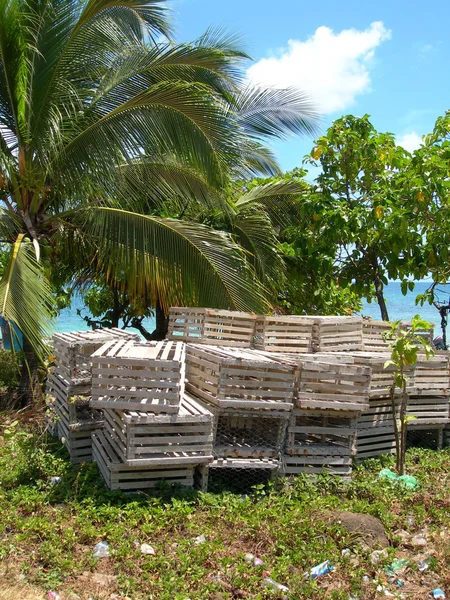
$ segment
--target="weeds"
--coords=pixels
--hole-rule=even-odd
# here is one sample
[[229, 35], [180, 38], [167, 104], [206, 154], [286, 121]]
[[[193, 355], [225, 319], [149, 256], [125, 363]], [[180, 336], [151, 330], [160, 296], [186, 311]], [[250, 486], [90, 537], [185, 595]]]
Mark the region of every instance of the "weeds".
[[[257, 484], [250, 495], [237, 495], [225, 491], [214, 494], [172, 489], [162, 486], [153, 497], [146, 494], [131, 497], [106, 491], [94, 463], [72, 467], [62, 446], [43, 434], [4, 419], [0, 441], [0, 528], [2, 539], [0, 546], [0, 580], [15, 584], [21, 574], [28, 585], [57, 590], [64, 600], [74, 593], [82, 599], [104, 600], [114, 594], [134, 600], [165, 600], [194, 598], [202, 600], [248, 597], [258, 600], [279, 597], [263, 587], [263, 577], [267, 575], [289, 587], [291, 598], [312, 600], [322, 598], [348, 599], [351, 593], [362, 600], [377, 597], [376, 585], [385, 585], [395, 593], [382, 569], [399, 553], [411, 559], [403, 590], [409, 598], [426, 598], [432, 588], [449, 586], [450, 469], [450, 451], [412, 450], [407, 455], [408, 471], [420, 481], [420, 488], [413, 492], [376, 479], [381, 467], [393, 465], [394, 457], [368, 461], [355, 470], [350, 484], [328, 476], [319, 477], [315, 483], [305, 476], [278, 486]], [[375, 567], [370, 560], [371, 551], [361, 545], [359, 537], [349, 533], [338, 523], [323, 518], [326, 513], [337, 509], [368, 513], [380, 519], [394, 543], [384, 561]], [[431, 560], [426, 574], [419, 573], [415, 561], [421, 552], [404, 546], [392, 533], [404, 529], [412, 534], [427, 528]], [[334, 566], [334, 572], [315, 581], [304, 579], [304, 572], [328, 558]], [[93, 545], [102, 540], [108, 541], [112, 551], [110, 559], [93, 559]], [[246, 552], [261, 557], [265, 564], [260, 567], [249, 566], [244, 559]], [[150, 543], [157, 551], [155, 557], [140, 554], [140, 543]], [[205, 534], [206, 542], [197, 546], [193, 540], [200, 534]], [[57, 485], [50, 484], [53, 476], [62, 478]]]

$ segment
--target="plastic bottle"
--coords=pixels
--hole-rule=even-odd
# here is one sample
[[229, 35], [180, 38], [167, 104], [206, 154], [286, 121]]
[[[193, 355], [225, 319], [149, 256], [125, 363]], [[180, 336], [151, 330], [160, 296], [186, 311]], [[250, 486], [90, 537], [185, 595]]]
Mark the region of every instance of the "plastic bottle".
[[103, 541], [98, 543], [97, 543], [95, 547], [94, 548], [93, 557], [96, 558], [100, 558], [109, 557], [110, 555], [110, 548], [108, 543]]

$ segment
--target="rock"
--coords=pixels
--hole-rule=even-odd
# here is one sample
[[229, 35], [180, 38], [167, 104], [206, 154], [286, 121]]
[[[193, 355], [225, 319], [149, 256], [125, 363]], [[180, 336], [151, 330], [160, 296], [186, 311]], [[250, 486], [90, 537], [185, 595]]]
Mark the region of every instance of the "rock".
[[365, 544], [371, 548], [381, 547], [385, 548], [389, 545], [389, 541], [386, 535], [382, 522], [377, 518], [367, 514], [361, 513], [354, 513], [346, 511], [339, 511], [335, 510], [324, 513], [323, 518], [326, 522], [338, 523], [350, 533], [353, 534], [355, 541]]
[[428, 543], [426, 538], [421, 534], [419, 534], [412, 537], [410, 542], [412, 546], [417, 547], [425, 547]]
[[400, 538], [402, 543], [404, 544], [408, 542], [411, 536], [408, 532], [402, 529], [398, 530], [396, 530], [393, 534], [394, 537], [396, 537]]

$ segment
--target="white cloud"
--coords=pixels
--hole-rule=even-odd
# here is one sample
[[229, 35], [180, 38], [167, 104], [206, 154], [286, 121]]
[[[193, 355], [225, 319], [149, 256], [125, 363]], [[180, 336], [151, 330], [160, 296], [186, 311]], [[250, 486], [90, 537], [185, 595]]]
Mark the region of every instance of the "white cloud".
[[396, 144], [404, 148], [411, 153], [415, 150], [419, 148], [422, 143], [422, 137], [414, 131], [403, 134], [403, 135], [396, 137]]
[[277, 56], [261, 59], [249, 68], [247, 72], [248, 79], [255, 84], [279, 88], [294, 86], [307, 93], [313, 98], [323, 113], [331, 113], [345, 109], [353, 104], [357, 96], [370, 91], [370, 68], [376, 48], [385, 40], [389, 39], [391, 35], [382, 22], [374, 22], [365, 30], [348, 29], [335, 33], [329, 27], [321, 26], [305, 41], [289, 40], [287, 48], [279, 51]]

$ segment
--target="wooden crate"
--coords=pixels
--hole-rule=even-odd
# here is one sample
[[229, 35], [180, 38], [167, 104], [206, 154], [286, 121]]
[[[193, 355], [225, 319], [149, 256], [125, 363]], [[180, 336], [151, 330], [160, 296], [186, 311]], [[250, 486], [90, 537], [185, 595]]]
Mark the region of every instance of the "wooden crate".
[[407, 415], [416, 417], [408, 423], [408, 427], [415, 428], [424, 426], [441, 425], [449, 423], [449, 396], [428, 396], [420, 395], [418, 396], [410, 396], [408, 402]]
[[129, 493], [138, 492], [156, 488], [163, 482], [167, 485], [194, 487], [194, 464], [159, 466], [133, 466], [125, 465], [120, 459], [119, 455], [106, 436], [101, 432], [92, 434], [92, 445], [93, 457], [109, 490], [122, 490]]
[[362, 460], [373, 457], [377, 457], [383, 454], [395, 454], [395, 449], [394, 426], [393, 423], [389, 424], [379, 425], [364, 429], [358, 428], [356, 444], [356, 456], [358, 460]]
[[352, 411], [360, 412], [368, 408], [371, 371], [370, 368], [359, 366], [349, 363], [338, 362], [333, 358], [329, 363], [326, 356], [318, 360], [305, 359], [299, 356], [286, 355], [280, 358], [285, 362], [294, 365], [297, 370], [295, 405], [302, 409], [314, 409]]
[[314, 318], [310, 317], [296, 316], [288, 316], [258, 316], [256, 320], [254, 344], [255, 348], [269, 352], [298, 353], [308, 353], [312, 352], [312, 340], [314, 324]]
[[221, 408], [279, 410], [291, 410], [293, 404], [296, 375], [296, 368], [291, 365], [283, 364], [249, 349], [229, 348], [188, 344], [186, 352], [186, 389], [190, 392]]
[[114, 447], [122, 461], [128, 466], [178, 464], [207, 463], [213, 460], [212, 452], [213, 434], [213, 416], [202, 402], [184, 393], [178, 414], [165, 415], [133, 411], [123, 411], [105, 410], [105, 433], [109, 438], [110, 444]]
[[72, 386], [58, 374], [54, 373], [49, 376], [47, 384], [47, 398], [60, 418], [65, 420], [69, 429], [73, 431], [85, 429], [95, 429], [102, 426], [103, 422], [103, 416], [101, 411], [95, 409], [90, 406], [91, 394], [91, 387], [84, 385]]
[[167, 413], [178, 413], [179, 402], [184, 392], [185, 346], [182, 342], [163, 341], [157, 342], [113, 341], [104, 345], [92, 355], [92, 406], [117, 410], [138, 410], [142, 412]]
[[213, 345], [240, 347], [250, 347], [253, 343], [256, 315], [251, 313], [204, 308], [188, 308], [172, 307], [169, 312], [169, 323], [168, 338], [175, 341], [182, 341]]
[[305, 456], [317, 457], [336, 456], [351, 457], [355, 454], [356, 428], [357, 421], [354, 412], [343, 413], [334, 411], [304, 410], [294, 408], [288, 427], [286, 439], [285, 453], [290, 456]]
[[100, 329], [92, 331], [86, 331], [54, 334], [52, 338], [56, 360], [56, 373], [71, 384], [78, 384], [89, 383], [91, 378], [91, 364], [90, 355], [104, 344], [111, 340], [140, 340], [139, 335], [115, 328], [110, 329]]
[[213, 453], [216, 458], [276, 458], [283, 452], [287, 423], [288, 425], [289, 413], [285, 411], [241, 411], [233, 409], [221, 409], [211, 405], [211, 411], [214, 415], [214, 440]]
[[312, 345], [314, 352], [326, 352], [339, 351], [337, 352], [360, 351], [363, 349], [363, 340], [362, 327], [363, 319], [359, 317], [331, 316], [318, 316], [314, 318], [314, 325]]
[[435, 397], [439, 396], [448, 397], [450, 390], [450, 372], [448, 355], [439, 355], [433, 356], [428, 359], [420, 353], [415, 367], [414, 386], [413, 396], [423, 395], [429, 397]]
[[329, 454], [329, 449], [325, 448], [324, 454], [314, 453], [293, 456], [287, 455], [283, 456], [280, 474], [286, 477], [297, 476], [301, 474], [315, 475], [323, 474], [338, 475], [344, 479], [350, 479], [352, 471], [352, 457], [348, 456], [344, 456], [338, 453]]
[[363, 351], [368, 352], [388, 352], [389, 348], [388, 349], [389, 341], [384, 341], [383, 334], [384, 334], [391, 330], [391, 325], [389, 322], [369, 319], [363, 319], [363, 327], [362, 331], [363, 335]]
[[[390, 387], [393, 381], [393, 374], [396, 368], [392, 366], [384, 367], [386, 361], [390, 360], [390, 353], [351, 352], [355, 364], [371, 368], [371, 378], [369, 390], [369, 397], [374, 399], [379, 398], [390, 398]], [[415, 366], [405, 366], [404, 372], [408, 381], [406, 390], [408, 394], [413, 393], [414, 389]], [[403, 392], [400, 388], [396, 388], [395, 393], [396, 397]]]

